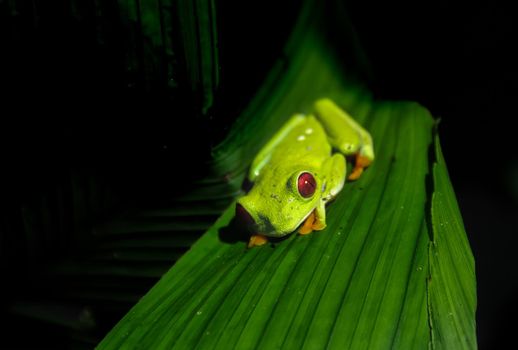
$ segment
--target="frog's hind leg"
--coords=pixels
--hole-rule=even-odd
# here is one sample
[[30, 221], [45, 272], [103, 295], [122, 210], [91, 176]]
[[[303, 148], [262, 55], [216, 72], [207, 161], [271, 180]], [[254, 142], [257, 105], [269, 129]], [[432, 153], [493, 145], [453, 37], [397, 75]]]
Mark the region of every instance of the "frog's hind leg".
[[336, 105], [332, 100], [326, 98], [318, 100], [315, 104], [316, 115], [326, 131], [330, 144], [339, 151], [346, 156], [355, 156], [355, 161], [354, 168], [348, 178], [350, 180], [355, 180], [359, 178], [362, 173], [364, 168], [368, 167], [374, 159], [374, 154], [372, 138], [370, 134], [361, 126], [346, 112]]

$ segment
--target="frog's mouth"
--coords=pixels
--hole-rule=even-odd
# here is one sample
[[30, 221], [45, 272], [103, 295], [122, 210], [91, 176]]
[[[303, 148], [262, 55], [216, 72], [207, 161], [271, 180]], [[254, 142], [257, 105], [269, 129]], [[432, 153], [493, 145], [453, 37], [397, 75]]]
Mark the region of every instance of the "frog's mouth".
[[282, 231], [275, 227], [267, 217], [259, 216], [256, 220], [242, 204], [238, 203], [236, 205], [236, 218], [241, 227], [245, 227], [250, 234], [257, 234], [269, 237], [282, 237], [290, 234], [296, 232], [303, 234], [306, 234], [312, 231], [316, 216], [315, 213], [315, 209], [313, 209], [307, 214], [297, 223], [287, 230]]

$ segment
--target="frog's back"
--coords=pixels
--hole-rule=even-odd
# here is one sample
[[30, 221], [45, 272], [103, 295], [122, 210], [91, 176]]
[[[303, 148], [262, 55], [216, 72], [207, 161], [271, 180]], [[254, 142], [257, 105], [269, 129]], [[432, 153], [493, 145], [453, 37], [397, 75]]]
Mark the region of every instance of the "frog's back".
[[272, 159], [273, 163], [282, 162], [289, 162], [293, 160], [295, 162], [310, 162], [319, 164], [331, 154], [331, 147], [327, 139], [326, 133], [321, 125], [312, 115], [302, 117], [302, 121], [299, 123], [288, 132], [272, 153]]

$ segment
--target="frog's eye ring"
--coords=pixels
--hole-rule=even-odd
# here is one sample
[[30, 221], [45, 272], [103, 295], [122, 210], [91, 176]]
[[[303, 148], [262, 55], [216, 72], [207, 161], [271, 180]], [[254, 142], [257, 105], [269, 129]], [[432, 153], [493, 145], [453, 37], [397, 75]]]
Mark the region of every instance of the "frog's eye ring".
[[297, 183], [298, 187], [298, 191], [301, 196], [305, 198], [309, 198], [309, 197], [313, 196], [314, 193], [316, 188], [316, 181], [314, 177], [311, 173], [307, 172], [304, 172], [299, 175]]

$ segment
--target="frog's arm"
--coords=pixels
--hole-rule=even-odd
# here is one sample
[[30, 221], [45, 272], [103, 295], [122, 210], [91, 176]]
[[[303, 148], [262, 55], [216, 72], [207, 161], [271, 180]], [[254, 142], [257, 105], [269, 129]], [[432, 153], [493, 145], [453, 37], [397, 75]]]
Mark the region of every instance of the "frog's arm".
[[356, 156], [355, 167], [348, 179], [353, 180], [358, 179], [364, 168], [370, 165], [374, 158], [373, 144], [371, 135], [361, 126], [346, 112], [339, 107], [330, 99], [325, 98], [316, 101], [315, 105], [316, 115], [325, 130], [331, 145], [346, 156], [352, 155]]
[[331, 200], [340, 192], [344, 185], [346, 174], [346, 164], [344, 156], [340, 153], [336, 153], [325, 161], [322, 166], [322, 173], [326, 175], [323, 179], [321, 191], [322, 191], [322, 199], [299, 230], [299, 234], [307, 234], [315, 230], [323, 230], [326, 226], [326, 214], [325, 205]]
[[323, 173], [326, 174], [323, 185], [322, 192], [322, 198], [325, 205], [334, 198], [343, 188], [347, 172], [345, 159], [343, 155], [339, 153], [335, 153], [323, 163], [322, 168]]
[[268, 142], [260, 151], [254, 159], [250, 168], [248, 176], [248, 179], [253, 182], [260, 173], [262, 168], [267, 164], [270, 159], [273, 150], [280, 142], [284, 140], [287, 134], [294, 128], [301, 123], [305, 121], [306, 117], [301, 114], [296, 114], [289, 119], [283, 126]]

